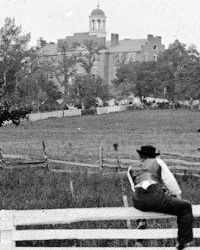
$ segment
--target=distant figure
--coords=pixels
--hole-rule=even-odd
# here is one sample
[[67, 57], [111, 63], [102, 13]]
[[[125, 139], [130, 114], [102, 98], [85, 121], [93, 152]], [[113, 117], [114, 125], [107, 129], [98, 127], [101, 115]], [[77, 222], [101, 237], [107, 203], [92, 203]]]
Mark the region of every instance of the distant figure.
[[156, 153], [156, 148], [150, 145], [146, 146], [142, 146], [140, 150], [137, 150], [141, 161], [141, 170], [134, 170], [134, 168], [130, 167], [127, 173], [133, 192], [133, 206], [138, 209], [142, 211], [150, 211], [169, 214], [177, 216], [178, 230], [178, 237], [176, 247], [177, 250], [182, 250], [189, 246], [193, 239], [193, 219], [192, 208], [190, 203], [181, 199], [181, 191], [177, 182], [174, 176], [165, 163], [161, 159], [157, 157], [160, 153]]
[[196, 131], [199, 132], [200, 132], [200, 128]]

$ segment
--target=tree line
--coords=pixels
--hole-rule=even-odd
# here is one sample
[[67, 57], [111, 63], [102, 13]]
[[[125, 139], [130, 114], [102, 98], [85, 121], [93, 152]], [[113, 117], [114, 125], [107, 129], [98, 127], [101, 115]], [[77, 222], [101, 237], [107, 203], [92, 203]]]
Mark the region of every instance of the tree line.
[[[46, 58], [38, 52], [42, 48], [30, 48], [29, 42], [31, 37], [30, 33], [23, 34], [21, 26], [16, 25], [14, 18], [6, 18], [4, 23], [0, 30], [0, 127], [6, 121], [11, 121], [17, 125], [19, 124], [21, 118], [25, 118], [32, 111], [49, 111], [61, 109], [65, 109], [70, 105], [84, 108], [87, 112], [93, 105], [97, 105], [97, 97], [101, 97], [104, 100], [108, 99], [108, 94], [107, 87], [103, 80], [99, 77], [95, 77], [92, 73], [92, 68], [94, 64], [96, 56], [103, 47], [103, 45], [94, 40], [88, 40], [84, 41], [84, 48], [79, 43], [69, 44], [62, 44], [59, 56]], [[85, 74], [78, 74], [78, 68], [84, 68]]]
[[[2, 27], [0, 27], [0, 127], [6, 121], [11, 121], [18, 126], [21, 118], [25, 118], [32, 111], [48, 111], [62, 109], [67, 109], [69, 105], [84, 109], [86, 112], [90, 112], [92, 107], [98, 106], [98, 98], [100, 98], [105, 105], [110, 98], [121, 99], [125, 98], [132, 93], [143, 101], [149, 96], [166, 98], [174, 104], [178, 101], [183, 100], [188, 100], [192, 103], [194, 99], [200, 99], [200, 60], [199, 53], [194, 45], [188, 47], [177, 40], [164, 52], [158, 56], [157, 61], [149, 62], [120, 62], [117, 69], [116, 77], [113, 83], [114, 92], [110, 92], [110, 86], [100, 77], [93, 75], [93, 69], [98, 56], [105, 47], [105, 44], [99, 42], [99, 40], [85, 40], [82, 45], [76, 42], [71, 44], [67, 43], [63, 43], [60, 47], [60, 52], [55, 56], [46, 57], [39, 53], [41, 48], [31, 48], [29, 44], [31, 36], [29, 33], [24, 34], [21, 26], [16, 25], [14, 18], [6, 18]], [[83, 68], [84, 74], [78, 71]]]
[[165, 98], [174, 105], [178, 102], [187, 100], [192, 103], [196, 99], [200, 100], [200, 56], [196, 47], [192, 45], [187, 48], [185, 44], [175, 40], [176, 41], [167, 48], [163, 53], [159, 55], [156, 61], [142, 62], [132, 62], [126, 63], [122, 61], [117, 70], [116, 78], [113, 82], [117, 98], [122, 99], [127, 97], [132, 92], [144, 102], [146, 97]]

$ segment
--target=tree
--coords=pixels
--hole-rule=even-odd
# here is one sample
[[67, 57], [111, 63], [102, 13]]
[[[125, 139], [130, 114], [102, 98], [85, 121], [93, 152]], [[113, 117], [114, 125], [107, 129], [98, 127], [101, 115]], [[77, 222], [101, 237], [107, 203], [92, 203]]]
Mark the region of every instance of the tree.
[[101, 98], [103, 102], [107, 101], [109, 98], [109, 90], [107, 84], [104, 84], [103, 81], [100, 77], [96, 77], [92, 76], [93, 77], [87, 76], [83, 76], [77, 75], [74, 82], [71, 86], [69, 92], [70, 90], [70, 98], [69, 100], [71, 104], [79, 107], [83, 107], [86, 111], [90, 111], [92, 107], [97, 106], [97, 98]]
[[188, 55], [187, 51], [186, 46], [185, 44], [181, 43], [177, 40], [172, 44], [168, 46], [170, 47], [162, 53], [158, 58], [158, 59], [157, 63], [160, 77], [163, 87], [164, 88], [166, 89], [166, 97], [173, 103], [175, 103], [179, 97], [179, 93], [177, 92], [178, 78], [178, 74], [180, 70], [182, 65], [188, 60]]
[[117, 72], [117, 77], [114, 81], [113, 83], [117, 98], [120, 99], [127, 97], [130, 93], [131, 92], [140, 97], [141, 101], [143, 101], [146, 97], [151, 95], [155, 97], [155, 98], [159, 96], [161, 93], [161, 89], [159, 75], [157, 70], [157, 66], [155, 62], [131, 62], [127, 63], [122, 63], [118, 69]]
[[83, 48], [80, 49], [82, 50], [78, 53], [77, 58], [77, 63], [79, 63], [81, 67], [83, 67], [87, 74], [90, 76], [92, 75], [92, 67], [93, 67], [98, 55], [99, 55], [99, 51], [106, 47], [104, 45], [102, 42], [100, 42], [97, 40], [88, 39], [83, 42]]
[[37, 55], [33, 55], [29, 60], [26, 66], [18, 73], [17, 84], [17, 92], [21, 99], [25, 99], [27, 103], [28, 103], [32, 106], [34, 110], [40, 111], [41, 109], [46, 110], [50, 110], [55, 109], [55, 106], [58, 105], [57, 101], [62, 98], [62, 94], [58, 86], [54, 83], [52, 79], [49, 78], [48, 63], [45, 61], [38, 61]]
[[178, 95], [181, 100], [190, 100], [191, 105], [191, 109], [193, 109], [193, 100], [198, 98], [199, 102], [199, 110], [200, 108], [200, 59], [199, 54], [195, 46], [193, 45], [189, 47], [187, 51], [188, 55], [187, 60], [183, 61], [185, 62], [180, 65], [179, 71], [177, 75], [178, 76], [177, 91]]
[[63, 102], [62, 104], [64, 109], [68, 102], [69, 97], [69, 88], [70, 82], [74, 77], [76, 73], [76, 65], [77, 61], [76, 58], [77, 58], [75, 53], [76, 43], [75, 43], [70, 46], [67, 44], [63, 44], [61, 48], [60, 47], [61, 53], [60, 57], [55, 59], [51, 59], [47, 61], [47, 67], [46, 71], [51, 75], [52, 79], [54, 78], [60, 85], [63, 89], [63, 94], [62, 96]]
[[0, 29], [0, 88], [1, 92], [0, 101], [0, 126], [2, 126], [5, 121], [11, 120], [14, 124], [19, 125], [20, 119], [25, 117], [30, 112], [30, 108], [21, 101], [19, 99], [16, 92], [16, 75], [23, 65], [24, 64], [23, 59], [28, 55], [29, 51], [27, 48], [28, 43], [30, 39], [30, 34], [22, 34], [21, 26], [17, 26], [14, 19], [6, 18], [4, 24]]
[[23, 65], [23, 59], [29, 54], [29, 50], [27, 49], [27, 45], [30, 40], [30, 35], [29, 33], [24, 35], [20, 33], [22, 33], [21, 26], [16, 26], [15, 21], [15, 20], [10, 18], [6, 18], [5, 21], [4, 25], [0, 30], [0, 70], [2, 87], [6, 93], [11, 94], [14, 92], [15, 88], [15, 75], [17, 72]]

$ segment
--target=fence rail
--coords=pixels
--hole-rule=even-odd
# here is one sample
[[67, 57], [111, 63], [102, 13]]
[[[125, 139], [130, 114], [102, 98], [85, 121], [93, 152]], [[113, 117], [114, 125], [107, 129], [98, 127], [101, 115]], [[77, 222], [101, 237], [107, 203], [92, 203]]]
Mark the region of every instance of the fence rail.
[[[93, 239], [166, 239], [177, 238], [177, 228], [157, 229], [148, 229], [144, 230], [134, 229], [62, 229], [35, 229], [17, 230], [16, 227], [26, 225], [33, 225], [68, 224], [76, 222], [89, 221], [134, 220], [141, 219], [150, 219], [171, 218], [175, 216], [165, 214], [157, 213], [142, 212], [134, 208], [125, 208], [119, 207], [117, 208], [85, 208], [63, 209], [35, 210], [26, 210], [22, 211], [10, 210], [4, 210], [0, 211], [0, 250], [6, 250], [37, 249], [39, 250], [44, 249], [69, 249], [61, 247], [53, 248], [46, 247], [31, 248], [17, 247], [15, 243], [17, 241], [49, 240], [74, 239], [84, 240]], [[200, 217], [200, 205], [193, 205], [193, 211], [194, 217]], [[200, 238], [200, 228], [194, 228], [194, 238]], [[163, 248], [145, 248], [148, 249], [168, 249], [163, 246]], [[199, 249], [199, 247], [187, 248], [190, 249]], [[129, 248], [132, 249], [146, 249], [144, 248]], [[69, 248], [72, 249], [75, 247]]]

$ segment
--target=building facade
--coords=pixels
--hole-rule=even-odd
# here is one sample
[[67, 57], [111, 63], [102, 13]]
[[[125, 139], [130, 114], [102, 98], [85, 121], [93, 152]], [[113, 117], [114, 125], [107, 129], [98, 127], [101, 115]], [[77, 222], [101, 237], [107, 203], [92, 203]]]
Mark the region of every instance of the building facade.
[[[111, 39], [106, 41], [106, 17], [104, 11], [98, 7], [92, 11], [89, 17], [89, 32], [74, 33], [73, 36], [68, 36], [63, 39], [59, 39], [56, 44], [44, 44], [39, 51], [40, 56], [45, 58], [50, 57], [59, 58], [62, 54], [62, 48], [65, 47], [69, 48], [76, 44], [78, 50], [84, 49], [84, 41], [89, 40], [95, 40], [104, 47], [100, 52], [96, 55], [94, 64], [92, 68], [92, 74], [97, 75], [103, 78], [105, 83], [111, 85], [113, 80], [115, 77], [117, 68], [121, 62], [137, 61], [141, 62], [146, 61], [156, 61], [159, 54], [165, 50], [165, 47], [162, 43], [160, 36], [154, 36], [150, 34], [144, 39], [127, 39], [119, 40], [119, 34], [111, 34]], [[77, 73], [84, 74], [84, 70], [81, 65], [77, 65]]]

